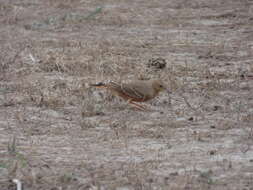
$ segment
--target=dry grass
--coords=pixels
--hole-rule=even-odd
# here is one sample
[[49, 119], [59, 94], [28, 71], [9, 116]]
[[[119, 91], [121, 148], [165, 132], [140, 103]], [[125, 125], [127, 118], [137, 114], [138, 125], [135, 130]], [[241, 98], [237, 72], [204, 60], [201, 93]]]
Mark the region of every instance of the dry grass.
[[[115, 2], [110, 0], [102, 1], [71, 1], [63, 0], [34, 2], [29, 1], [0, 1], [0, 42], [0, 186], [4, 189], [15, 189], [12, 178], [20, 179], [25, 189], [87, 189], [91, 190], [100, 189], [130, 190], [139, 189], [253, 189], [253, 172], [253, 124], [253, 92], [252, 13], [253, 4], [247, 1], [170, 1], [160, 0], [155, 2], [141, 0], [130, 3], [124, 0]], [[91, 88], [87, 84], [104, 80], [129, 80], [134, 78], [147, 79], [160, 76], [173, 92], [170, 96], [164, 93], [147, 104], [149, 112], [140, 112], [132, 109], [122, 101], [105, 91]]]

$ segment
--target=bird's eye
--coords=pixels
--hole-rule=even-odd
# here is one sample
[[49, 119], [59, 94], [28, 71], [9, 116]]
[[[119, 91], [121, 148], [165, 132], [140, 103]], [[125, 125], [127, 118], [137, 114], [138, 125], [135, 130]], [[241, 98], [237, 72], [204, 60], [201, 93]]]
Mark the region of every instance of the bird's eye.
[[161, 88], [164, 86], [160, 85], [160, 89]]

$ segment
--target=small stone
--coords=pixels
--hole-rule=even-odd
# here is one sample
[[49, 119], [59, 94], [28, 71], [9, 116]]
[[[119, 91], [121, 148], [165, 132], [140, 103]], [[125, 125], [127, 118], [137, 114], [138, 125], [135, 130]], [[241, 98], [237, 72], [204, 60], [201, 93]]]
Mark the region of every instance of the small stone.
[[216, 111], [221, 109], [223, 107], [216, 105], [213, 107], [213, 111]]
[[148, 68], [152, 68], [156, 70], [160, 70], [165, 68], [167, 63], [165, 59], [158, 57], [160, 58], [153, 58], [149, 59], [148, 64], [147, 62], [147, 66]]
[[187, 120], [192, 121], [195, 119], [192, 117], [191, 117]]

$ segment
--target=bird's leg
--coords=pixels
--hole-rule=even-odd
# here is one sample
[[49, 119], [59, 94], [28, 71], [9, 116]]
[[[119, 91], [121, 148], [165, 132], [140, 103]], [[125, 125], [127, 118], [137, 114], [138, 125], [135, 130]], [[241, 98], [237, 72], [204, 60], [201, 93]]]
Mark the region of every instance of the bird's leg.
[[133, 106], [139, 110], [144, 111], [148, 109], [144, 106], [139, 104], [138, 104], [134, 102], [130, 99], [126, 102], [133, 105], [135, 105]]

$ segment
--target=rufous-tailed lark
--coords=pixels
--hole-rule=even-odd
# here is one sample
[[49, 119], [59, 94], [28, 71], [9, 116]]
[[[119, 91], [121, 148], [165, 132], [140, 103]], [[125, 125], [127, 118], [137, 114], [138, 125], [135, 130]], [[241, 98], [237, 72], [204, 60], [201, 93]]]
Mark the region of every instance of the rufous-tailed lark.
[[105, 83], [102, 82], [94, 84], [90, 84], [90, 86], [99, 87], [105, 88], [111, 91], [113, 94], [121, 97], [129, 103], [133, 105], [137, 108], [141, 110], [147, 110], [144, 106], [137, 103], [135, 102], [144, 102], [154, 98], [155, 97], [163, 90], [167, 90], [168, 93], [170, 93], [169, 91], [166, 87], [161, 80], [157, 79], [158, 80], [134, 80], [130, 82], [126, 83], [120, 83], [109, 81], [111, 82]]

